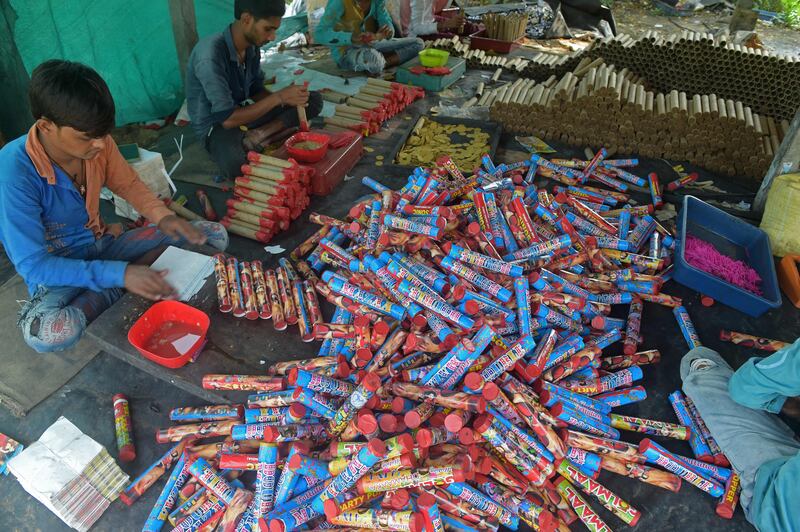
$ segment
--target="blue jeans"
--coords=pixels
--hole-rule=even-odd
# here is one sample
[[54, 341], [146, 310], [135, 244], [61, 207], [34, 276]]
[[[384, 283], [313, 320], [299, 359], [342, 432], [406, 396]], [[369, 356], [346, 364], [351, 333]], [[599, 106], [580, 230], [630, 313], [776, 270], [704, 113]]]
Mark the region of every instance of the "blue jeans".
[[[17, 324], [21, 329], [26, 343], [37, 352], [54, 352], [68, 349], [78, 342], [88, 324], [120, 298], [125, 293], [122, 287], [111, 288], [98, 292], [79, 287], [67, 286], [50, 287], [39, 285], [31, 300], [24, 305], [20, 312]], [[86, 248], [76, 251], [71, 257], [86, 260], [112, 260], [132, 262], [158, 247], [171, 245], [182, 246], [186, 240], [172, 238], [159, 231], [154, 225], [125, 232], [115, 238], [110, 235], [105, 235]], [[223, 251], [228, 245], [227, 232], [220, 223], [198, 221], [191, 223], [206, 235], [208, 244]]]
[[795, 456], [800, 450], [800, 443], [795, 438], [794, 432], [777, 416], [766, 411], [750, 409], [733, 401], [728, 390], [728, 384], [734, 372], [725, 360], [716, 352], [705, 347], [696, 347], [683, 357], [680, 369], [684, 392], [695, 404], [706, 425], [735, 470], [741, 478], [741, 490], [740, 501], [746, 516], [750, 519], [749, 507], [753, 496], [753, 488], [760, 465], [775, 459]]
[[394, 53], [398, 55], [400, 64], [407, 62], [418, 54], [425, 47], [422, 39], [405, 39], [392, 39], [385, 41], [378, 41], [373, 47], [350, 47], [339, 57], [338, 66], [343, 69], [357, 72], [364, 71], [374, 75], [382, 73], [386, 65], [385, 54]]

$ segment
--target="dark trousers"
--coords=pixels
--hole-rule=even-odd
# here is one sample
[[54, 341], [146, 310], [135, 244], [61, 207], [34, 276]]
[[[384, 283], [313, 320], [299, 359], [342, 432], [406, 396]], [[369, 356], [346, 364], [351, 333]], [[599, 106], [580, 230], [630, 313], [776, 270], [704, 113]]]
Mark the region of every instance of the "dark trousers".
[[[219, 125], [215, 125], [205, 140], [205, 148], [219, 168], [222, 176], [231, 179], [241, 175], [241, 166], [246, 163], [246, 152], [242, 142], [245, 134], [240, 128], [233, 128], [227, 129]], [[257, 128], [279, 119], [287, 129], [300, 126], [295, 107], [279, 106], [273, 109], [254, 122], [248, 125], [249, 128]], [[308, 104], [306, 108], [306, 115], [309, 120], [319, 115], [323, 106], [323, 100], [321, 94], [317, 92], [310, 92]]]

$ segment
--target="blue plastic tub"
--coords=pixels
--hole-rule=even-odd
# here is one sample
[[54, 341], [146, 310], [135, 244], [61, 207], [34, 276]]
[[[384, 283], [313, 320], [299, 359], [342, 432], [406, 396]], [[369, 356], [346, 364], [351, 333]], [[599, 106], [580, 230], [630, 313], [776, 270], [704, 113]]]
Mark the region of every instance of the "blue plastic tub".
[[[768, 236], [765, 232], [743, 221], [692, 196], [685, 196], [683, 206], [678, 216], [678, 248], [675, 258], [674, 279], [684, 285], [753, 317], [757, 317], [772, 308], [779, 308], [782, 302]], [[687, 263], [684, 254], [687, 233], [713, 244], [719, 252], [729, 257], [745, 262], [758, 273], [762, 280], [761, 288], [764, 296], [759, 296], [694, 267]]]

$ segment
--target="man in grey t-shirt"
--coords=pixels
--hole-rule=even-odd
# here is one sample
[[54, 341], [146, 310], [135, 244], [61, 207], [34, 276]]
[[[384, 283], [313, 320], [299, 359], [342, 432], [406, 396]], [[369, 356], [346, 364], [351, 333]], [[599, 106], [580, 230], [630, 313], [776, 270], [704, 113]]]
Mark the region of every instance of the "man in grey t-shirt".
[[299, 123], [296, 106], [305, 106], [307, 119], [317, 116], [322, 108], [322, 99], [319, 93], [309, 91], [301, 85], [292, 85], [274, 93], [268, 92], [264, 86], [264, 76], [260, 69], [260, 47], [274, 39], [285, 10], [284, 0], [234, 0], [234, 13], [236, 20], [223, 31], [200, 40], [191, 53], [187, 66], [186, 87], [188, 110], [194, 129], [225, 177], [233, 178], [241, 174], [240, 168], [246, 161], [246, 150], [259, 149], [262, 142], [288, 128], [298, 127]]

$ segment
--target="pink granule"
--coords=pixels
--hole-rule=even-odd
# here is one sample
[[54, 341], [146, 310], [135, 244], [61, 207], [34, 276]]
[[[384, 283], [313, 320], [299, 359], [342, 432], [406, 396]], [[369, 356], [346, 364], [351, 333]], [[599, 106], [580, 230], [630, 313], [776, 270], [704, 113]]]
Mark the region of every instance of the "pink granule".
[[760, 296], [763, 294], [760, 286], [762, 280], [756, 271], [745, 263], [722, 254], [711, 244], [691, 235], [687, 235], [685, 247], [685, 257], [688, 263], [695, 267], [743, 289]]

